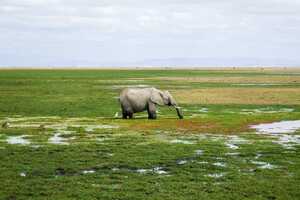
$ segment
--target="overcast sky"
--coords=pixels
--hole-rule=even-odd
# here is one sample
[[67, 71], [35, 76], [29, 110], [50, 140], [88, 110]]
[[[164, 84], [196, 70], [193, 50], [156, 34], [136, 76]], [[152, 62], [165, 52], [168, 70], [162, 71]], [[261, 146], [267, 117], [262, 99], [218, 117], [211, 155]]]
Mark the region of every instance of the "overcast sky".
[[300, 0], [148, 0], [22, 0], [0, 0], [0, 66], [7, 66], [120, 66], [136, 65], [177, 66], [206, 66], [273, 65], [300, 66]]

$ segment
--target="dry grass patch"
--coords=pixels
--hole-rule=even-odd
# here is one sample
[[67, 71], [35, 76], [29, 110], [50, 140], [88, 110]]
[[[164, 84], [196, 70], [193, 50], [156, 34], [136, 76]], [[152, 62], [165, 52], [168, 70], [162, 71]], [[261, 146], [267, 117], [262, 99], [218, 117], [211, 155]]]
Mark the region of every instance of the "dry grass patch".
[[204, 89], [176, 90], [172, 91], [172, 93], [178, 102], [188, 104], [243, 104], [264, 105], [279, 105], [277, 104], [286, 105], [300, 105], [300, 88], [206, 88]]
[[205, 132], [209, 132], [209, 133], [218, 131], [222, 128], [221, 125], [213, 121], [201, 120], [197, 120], [193, 121], [184, 119], [185, 120], [173, 119], [165, 119], [161, 118], [157, 120], [147, 120], [146, 122], [142, 122], [138, 120], [135, 120], [131, 121], [129, 126], [127, 127], [131, 130], [141, 131], [158, 130], [162, 130], [187, 132], [191, 133], [191, 131]]

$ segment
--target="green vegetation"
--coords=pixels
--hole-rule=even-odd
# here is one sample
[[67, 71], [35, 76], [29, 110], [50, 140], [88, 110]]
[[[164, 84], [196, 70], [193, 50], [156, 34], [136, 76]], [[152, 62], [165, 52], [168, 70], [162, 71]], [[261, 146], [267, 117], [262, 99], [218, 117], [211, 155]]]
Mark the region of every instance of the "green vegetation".
[[[165, 200], [194, 199], [299, 199], [300, 193], [300, 132], [275, 134], [258, 134], [250, 125], [300, 119], [300, 70], [242, 70], [232, 69], [230, 70], [0, 70], [0, 124], [9, 123], [0, 129], [0, 200], [22, 199], [108, 199], [161, 199]], [[184, 111], [185, 119], [178, 120], [174, 109], [160, 107], [157, 120], [148, 120], [145, 112], [137, 114], [133, 120], [124, 120], [114, 117], [120, 110], [117, 97], [121, 89], [128, 86], [133, 87], [154, 87], [170, 90]]]

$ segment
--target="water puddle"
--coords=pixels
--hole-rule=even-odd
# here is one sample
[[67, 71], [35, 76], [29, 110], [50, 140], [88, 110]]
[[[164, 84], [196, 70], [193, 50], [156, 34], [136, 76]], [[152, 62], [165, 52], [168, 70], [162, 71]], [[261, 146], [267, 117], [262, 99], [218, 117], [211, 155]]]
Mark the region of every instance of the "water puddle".
[[200, 113], [206, 113], [210, 110], [209, 109], [204, 107], [203, 108], [195, 107], [197, 108], [193, 107], [194, 108], [185, 108], [181, 110], [185, 112]]
[[203, 150], [202, 150], [198, 149], [200, 150], [195, 150], [195, 154], [199, 156], [202, 155], [203, 155]]
[[215, 166], [220, 167], [226, 167], [226, 164], [221, 162], [216, 162], [212, 164]]
[[6, 121], [11, 122], [15, 122], [30, 121], [44, 121], [57, 120], [61, 119], [60, 117], [56, 116], [44, 116], [28, 117], [23, 117], [19, 116], [21, 117], [9, 117], [5, 118]]
[[168, 173], [166, 170], [165, 171], [163, 167], [155, 167], [152, 169], [139, 169], [135, 170], [136, 172], [142, 174], [153, 173], [161, 175], [169, 174]]
[[207, 113], [208, 112], [208, 108], [202, 108], [197, 111], [200, 112]]
[[255, 125], [250, 126], [250, 128], [256, 129], [259, 133], [272, 134], [292, 133], [293, 133], [297, 130], [300, 129], [300, 120], [296, 120], [294, 121], [284, 121], [271, 123], [267, 123], [263, 124]]
[[260, 109], [242, 109], [240, 113], [241, 114], [264, 114], [281, 113], [285, 113], [292, 112], [295, 110], [291, 108], [283, 108], [279, 109], [269, 108], [262, 108]]
[[12, 124], [8, 127], [11, 128], [37, 128], [50, 129], [62, 131], [68, 131], [65, 129], [72, 128], [82, 128], [87, 132], [92, 132], [98, 129], [115, 129], [120, 127], [116, 125], [102, 125], [104, 124], [99, 125], [95, 124], [82, 124], [73, 122], [72, 124], [71, 122], [67, 123], [63, 122], [63, 123], [58, 122], [51, 124], [46, 124], [42, 122], [37, 122], [33, 123], [22, 123]]
[[56, 134], [48, 139], [48, 142], [52, 144], [65, 145], [69, 145], [69, 143], [67, 141], [69, 140], [66, 138], [61, 137], [62, 134], [60, 133], [56, 133]]
[[[38, 129], [49, 132], [53, 132], [55, 134], [49, 138], [48, 142], [54, 144], [59, 144], [68, 145], [68, 140], [73, 138], [63, 138], [62, 135], [68, 134], [72, 134], [76, 133], [82, 130], [77, 130], [75, 128], [82, 129], [89, 133], [95, 131], [99, 129], [115, 129], [120, 127], [116, 125], [106, 124], [96, 124], [95, 122], [96, 118], [71, 118], [63, 119], [53, 116], [55, 117], [26, 117], [8, 118], [5, 119], [10, 121], [6, 123], [6, 128], [26, 128], [24, 129], [31, 128]], [[11, 144], [21, 144], [26, 145], [31, 143], [27, 140], [23, 138], [26, 136], [12, 136], [7, 138], [7, 142]], [[60, 121], [54, 121], [52, 120], [59, 120]], [[74, 130], [68, 130], [73, 128]]]
[[245, 139], [237, 136], [228, 136], [227, 138], [227, 142], [226, 140], [225, 145], [229, 148], [234, 150], [239, 149], [239, 145], [241, 144], [245, 144], [249, 142]]
[[279, 135], [278, 136], [278, 140], [273, 140], [273, 142], [279, 144], [288, 149], [293, 149], [295, 145], [300, 145], [300, 135], [291, 135], [285, 134], [281, 134]]
[[136, 172], [141, 174], [145, 174], [145, 173], [153, 171], [150, 169], [137, 169]]
[[111, 169], [113, 172], [120, 171], [120, 169], [116, 167], [115, 167]]
[[19, 175], [22, 177], [26, 177], [27, 176], [25, 172], [21, 172]]
[[211, 173], [213, 174], [209, 174], [205, 175], [208, 177], [215, 178], [220, 178], [225, 176], [225, 173]]
[[42, 125], [39, 124], [29, 123], [26, 123], [22, 124], [9, 124], [11, 125], [7, 128], [38, 128]]
[[230, 156], [239, 156], [241, 154], [238, 152], [227, 152], [229, 153], [225, 153], [225, 155]]
[[208, 164], [208, 162], [206, 161], [199, 161], [196, 163], [201, 164]]
[[258, 159], [262, 157], [262, 154], [260, 153], [256, 153], [255, 158], [256, 159]]
[[153, 170], [153, 172], [160, 175], [164, 174], [168, 174], [168, 172], [161, 167], [155, 167]]
[[105, 143], [103, 142], [111, 140], [114, 138], [103, 137], [99, 137], [94, 140], [98, 141], [100, 143]]
[[251, 161], [251, 163], [256, 165], [259, 167], [257, 168], [264, 169], [274, 169], [278, 167], [276, 166], [266, 162], [260, 161]]
[[229, 143], [225, 143], [226, 146], [231, 149], [237, 149], [240, 147], [234, 144]]
[[171, 140], [170, 143], [181, 144], [194, 144], [196, 143], [192, 141], [177, 139], [173, 139], [175, 140]]
[[84, 170], [83, 169], [82, 174], [91, 174], [97, 172], [94, 170]]
[[285, 113], [294, 112], [294, 109], [292, 108], [281, 108], [269, 107], [265, 107], [265, 108], [247, 109], [242, 109], [239, 111], [228, 110], [224, 110], [225, 113], [236, 114], [236, 113], [240, 114], [251, 115], [268, 114], [281, 113]]
[[28, 136], [26, 135], [22, 135], [20, 136], [8, 136], [8, 138], [6, 140], [8, 144], [16, 144], [25, 145], [29, 145], [30, 143], [30, 141], [24, 138]]
[[196, 162], [196, 158], [202, 155], [203, 155], [203, 150], [198, 149], [198, 150], [193, 151], [196, 153], [192, 156], [187, 158], [177, 160], [176, 163], [178, 165], [183, 165], [188, 163], [192, 163]]
[[114, 129], [119, 128], [119, 126], [113, 125], [79, 125], [76, 127], [84, 127], [87, 132], [92, 132], [96, 130], [97, 129]]
[[178, 160], [176, 163], [179, 165], [183, 165], [188, 163], [188, 160]]
[[300, 129], [300, 120], [296, 120], [292, 121], [282, 121], [278, 122], [255, 125], [250, 126], [250, 128], [256, 129], [258, 133], [263, 134], [269, 135], [277, 138], [277, 140], [273, 140], [273, 142], [281, 145], [286, 148], [294, 148], [295, 145], [299, 145], [300, 143], [300, 135], [295, 135], [294, 133], [298, 130]]

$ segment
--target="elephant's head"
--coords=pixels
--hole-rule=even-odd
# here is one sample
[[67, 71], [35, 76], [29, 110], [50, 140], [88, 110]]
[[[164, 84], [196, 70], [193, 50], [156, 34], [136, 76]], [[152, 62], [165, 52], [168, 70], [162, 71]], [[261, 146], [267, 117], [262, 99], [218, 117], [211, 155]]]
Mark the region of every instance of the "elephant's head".
[[154, 88], [153, 89], [151, 93], [150, 101], [161, 106], [165, 105], [167, 106], [171, 106], [175, 107], [178, 116], [181, 120], [183, 117], [182, 113], [181, 111], [172, 95], [168, 92], [170, 91], [164, 91], [158, 90]]

